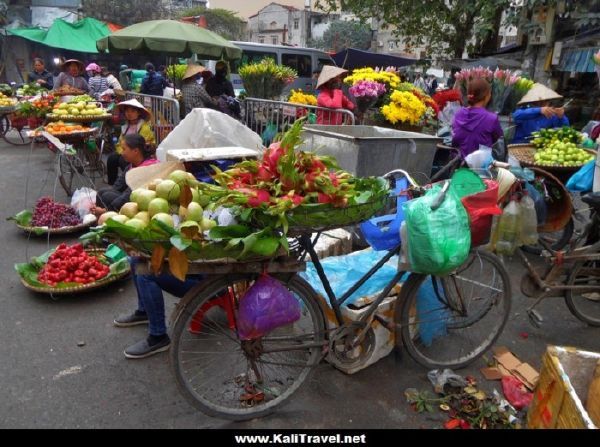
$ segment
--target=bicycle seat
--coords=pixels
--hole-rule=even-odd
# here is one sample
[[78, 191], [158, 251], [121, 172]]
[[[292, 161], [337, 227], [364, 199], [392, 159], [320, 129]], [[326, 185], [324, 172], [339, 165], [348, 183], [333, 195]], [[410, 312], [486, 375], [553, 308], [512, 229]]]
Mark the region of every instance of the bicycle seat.
[[592, 193], [588, 193], [582, 196], [581, 199], [582, 201], [598, 211], [600, 211], [600, 192], [596, 192]]

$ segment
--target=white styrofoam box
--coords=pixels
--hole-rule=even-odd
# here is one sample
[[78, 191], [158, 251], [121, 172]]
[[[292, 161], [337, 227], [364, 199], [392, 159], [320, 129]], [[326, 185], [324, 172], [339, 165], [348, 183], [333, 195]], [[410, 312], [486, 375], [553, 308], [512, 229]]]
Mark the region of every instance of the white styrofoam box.
[[241, 147], [220, 147], [189, 149], [167, 149], [166, 161], [178, 161], [182, 162], [197, 161], [206, 161], [222, 159], [254, 158], [258, 158], [259, 152], [255, 150]]

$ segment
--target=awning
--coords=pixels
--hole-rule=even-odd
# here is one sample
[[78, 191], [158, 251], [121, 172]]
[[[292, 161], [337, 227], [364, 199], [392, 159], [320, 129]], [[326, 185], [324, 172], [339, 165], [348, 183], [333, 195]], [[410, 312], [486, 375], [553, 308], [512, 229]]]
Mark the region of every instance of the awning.
[[593, 56], [599, 49], [597, 46], [596, 48], [574, 49], [563, 50], [558, 68], [559, 71], [572, 72], [577, 72], [586, 73], [595, 71], [595, 65], [593, 60]]
[[[86, 53], [98, 53], [96, 46], [96, 41], [112, 33], [111, 28], [105, 23], [92, 18], [86, 18], [74, 23], [69, 23], [62, 19], [56, 19], [48, 30], [37, 27], [29, 28], [20, 28], [8, 30], [8, 34], [18, 36], [51, 47]], [[112, 23], [111, 27], [116, 27]]]
[[332, 56], [332, 57], [338, 66], [347, 69], [351, 69], [363, 67], [385, 67], [390, 66], [399, 67], [417, 63], [417, 59], [407, 58], [384, 53], [374, 53], [353, 48], [349, 48], [339, 52]]

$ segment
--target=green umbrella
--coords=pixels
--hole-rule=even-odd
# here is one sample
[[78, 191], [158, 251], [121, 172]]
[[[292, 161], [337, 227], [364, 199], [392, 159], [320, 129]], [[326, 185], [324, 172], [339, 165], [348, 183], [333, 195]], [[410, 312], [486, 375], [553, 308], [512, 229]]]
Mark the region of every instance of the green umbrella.
[[154, 20], [139, 23], [129, 26], [96, 41], [97, 48], [101, 51], [108, 51], [112, 53], [127, 53], [131, 52], [160, 53], [172, 56], [190, 57], [194, 53], [201, 59], [218, 59], [223, 58], [229, 60], [241, 58], [242, 50], [217, 34], [201, 27], [173, 20]]

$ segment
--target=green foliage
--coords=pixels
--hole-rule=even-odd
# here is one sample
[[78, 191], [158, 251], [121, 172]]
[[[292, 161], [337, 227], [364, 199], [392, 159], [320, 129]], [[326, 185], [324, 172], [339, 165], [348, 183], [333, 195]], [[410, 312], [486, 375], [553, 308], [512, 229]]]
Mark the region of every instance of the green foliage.
[[217, 8], [213, 9], [207, 9], [203, 7], [197, 7], [182, 11], [179, 15], [179, 17], [191, 17], [204, 16], [206, 20], [208, 29], [216, 33], [229, 40], [242, 40], [244, 35], [244, 30], [245, 24], [243, 20], [236, 16], [235, 12], [224, 9]]
[[369, 26], [359, 21], [345, 21], [339, 20], [331, 23], [327, 30], [325, 31], [322, 39], [316, 39], [309, 41], [309, 45], [320, 49], [329, 50], [336, 52], [340, 51], [346, 48], [369, 49], [371, 42], [372, 33]]

